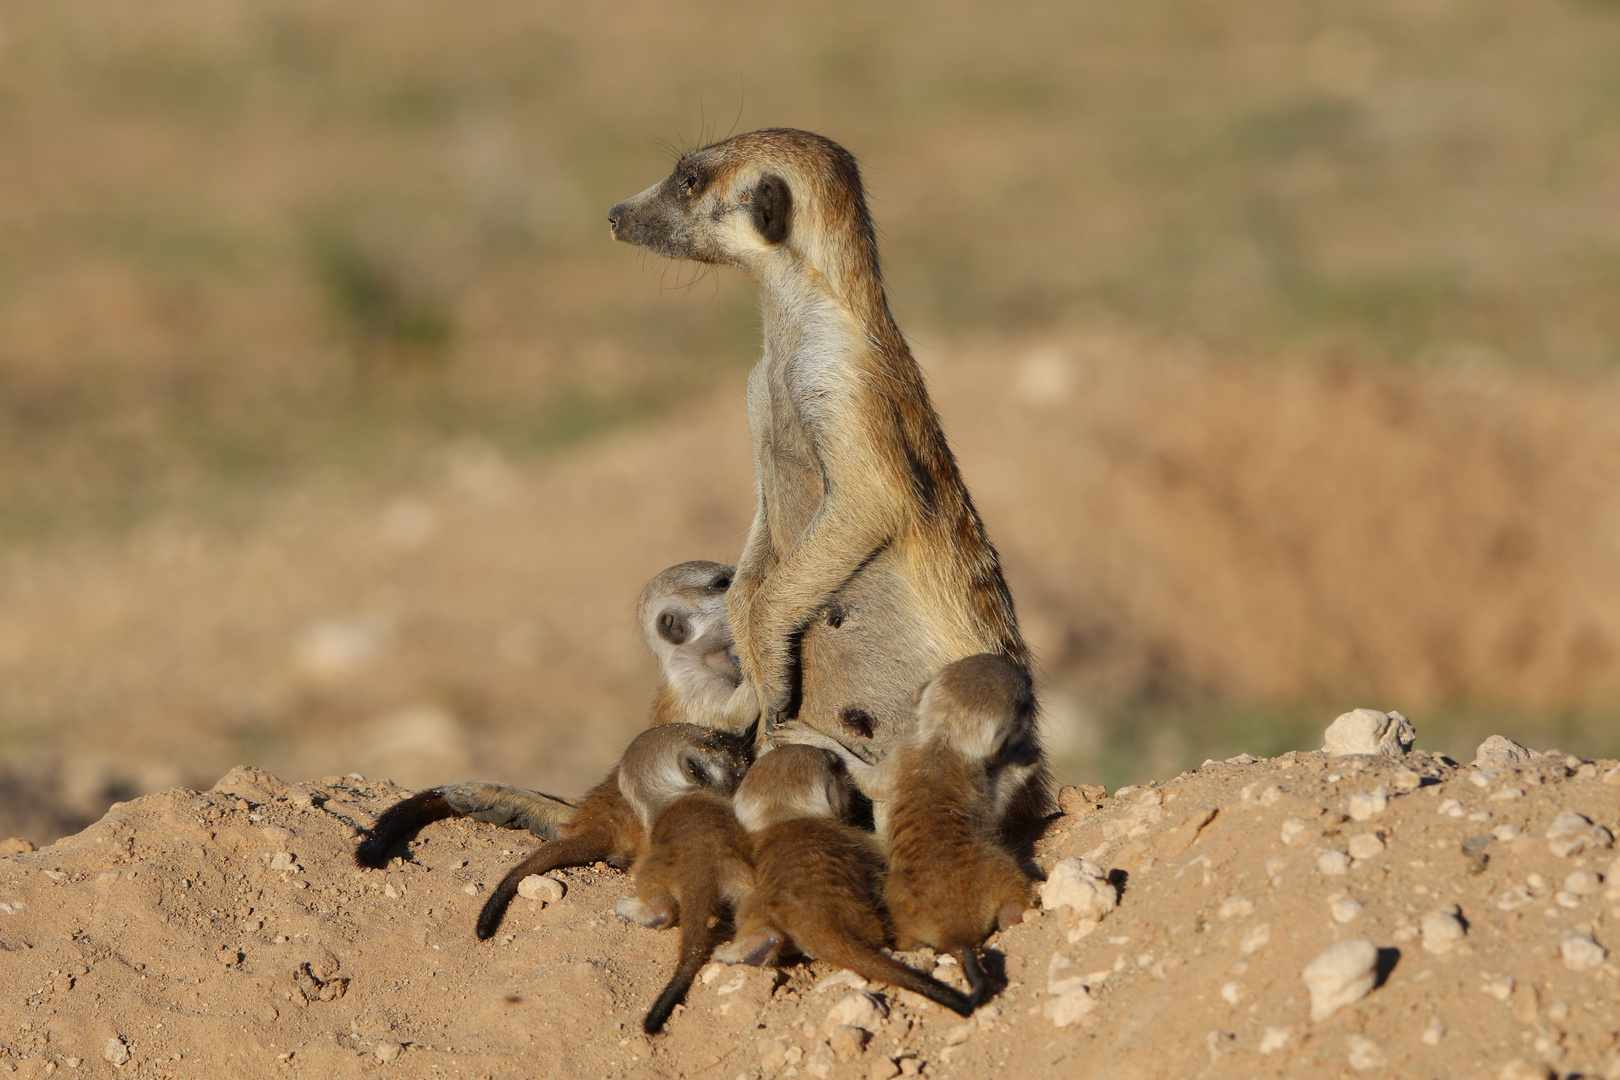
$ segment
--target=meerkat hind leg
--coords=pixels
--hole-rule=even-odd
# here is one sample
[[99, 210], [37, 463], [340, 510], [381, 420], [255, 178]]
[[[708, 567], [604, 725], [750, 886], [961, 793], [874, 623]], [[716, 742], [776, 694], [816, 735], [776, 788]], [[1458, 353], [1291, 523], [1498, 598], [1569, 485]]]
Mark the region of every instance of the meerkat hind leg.
[[766, 966], [775, 962], [781, 953], [785, 937], [776, 927], [764, 926], [745, 938], [739, 938], [716, 949], [713, 958], [728, 965], [743, 964], [754, 966]]
[[662, 929], [672, 924], [676, 917], [676, 909], [672, 898], [666, 896], [657, 898], [651, 903], [632, 897], [621, 898], [616, 907], [616, 912], [620, 917], [646, 927], [656, 929]]

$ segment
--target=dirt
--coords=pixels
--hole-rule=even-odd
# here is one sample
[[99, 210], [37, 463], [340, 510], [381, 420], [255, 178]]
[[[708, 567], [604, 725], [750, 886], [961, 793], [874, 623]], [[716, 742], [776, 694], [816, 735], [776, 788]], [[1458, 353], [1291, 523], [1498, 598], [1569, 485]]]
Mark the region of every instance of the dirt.
[[[0, 1066], [18, 1075], [201, 1076], [732, 1077], [1047, 1076], [1537, 1076], [1620, 1076], [1615, 935], [1620, 909], [1611, 832], [1620, 817], [1620, 766], [1549, 753], [1512, 767], [1472, 767], [1421, 750], [1399, 758], [1310, 752], [1211, 763], [1172, 779], [1115, 792], [1069, 787], [1036, 852], [1042, 872], [1083, 855], [1105, 873], [1118, 907], [1084, 921], [1070, 906], [1040, 911], [989, 940], [990, 965], [1003, 983], [970, 1022], [906, 992], [862, 984], [815, 962], [777, 969], [711, 967], [662, 1036], [644, 1037], [638, 1022], [668, 972], [675, 940], [614, 916], [629, 878], [603, 865], [556, 872], [567, 892], [553, 903], [518, 899], [498, 937], [478, 943], [471, 928], [486, 891], [528, 843], [526, 835], [464, 820], [433, 825], [384, 870], [356, 870], [349, 854], [359, 833], [406, 788], [353, 775], [289, 785], [255, 768], [236, 768], [208, 792], [172, 789], [119, 804], [91, 828], [38, 851], [9, 840], [0, 872]], [[1301, 972], [1333, 944], [1354, 939], [1377, 949], [1376, 988], [1316, 1021]], [[1426, 948], [1425, 917], [1454, 905], [1466, 932], [1440, 955]], [[1572, 810], [1597, 825], [1580, 822], [1558, 853], [1546, 835], [1559, 814]], [[949, 962], [934, 973], [961, 984]]]

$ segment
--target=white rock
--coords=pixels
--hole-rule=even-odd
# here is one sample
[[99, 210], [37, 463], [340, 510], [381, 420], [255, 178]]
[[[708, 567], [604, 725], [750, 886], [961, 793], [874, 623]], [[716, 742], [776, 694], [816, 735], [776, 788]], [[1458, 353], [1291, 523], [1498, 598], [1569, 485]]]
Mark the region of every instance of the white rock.
[[272, 871], [296, 871], [300, 868], [293, 853], [287, 852], [278, 852], [273, 854], [269, 864]]
[[1506, 1002], [1511, 996], [1517, 982], [1510, 976], [1502, 976], [1494, 977], [1486, 976], [1486, 980], [1482, 988], [1487, 993], [1498, 1001]]
[[1347, 924], [1359, 917], [1363, 910], [1363, 904], [1351, 898], [1343, 898], [1331, 902], [1329, 906], [1330, 913], [1335, 922], [1342, 924]]
[[384, 1040], [377, 1043], [373, 1051], [374, 1056], [380, 1061], [387, 1063], [396, 1060], [404, 1048], [398, 1041]]
[[1497, 771], [1490, 769], [1478, 768], [1469, 777], [1469, 781], [1472, 785], [1482, 789], [1488, 788], [1498, 777]]
[[1350, 857], [1344, 852], [1336, 850], [1329, 850], [1318, 857], [1316, 864], [1319, 873], [1325, 876], [1340, 876], [1347, 873], [1350, 865]]
[[1072, 965], [1072, 961], [1066, 954], [1054, 953], [1048, 963], [1048, 993], [1054, 996], [1060, 996], [1076, 988], [1088, 985], [1088, 977]]
[[1042, 888], [1042, 908], [1048, 911], [1066, 906], [1081, 918], [1099, 919], [1116, 908], [1118, 903], [1118, 888], [1109, 881], [1100, 867], [1089, 859], [1073, 857], [1061, 860], [1052, 870]]
[[1578, 896], [1587, 896], [1596, 894], [1603, 882], [1603, 877], [1592, 871], [1583, 869], [1574, 871], [1564, 878], [1564, 889]]
[[126, 1065], [130, 1059], [130, 1051], [121, 1038], [115, 1037], [107, 1040], [103, 1053], [104, 1060], [116, 1066]]
[[1220, 993], [1222, 998], [1230, 1005], [1235, 1006], [1241, 1001], [1243, 994], [1243, 989], [1240, 983], [1235, 980], [1230, 980], [1223, 984]]
[[1045, 1003], [1042, 1010], [1057, 1028], [1064, 1028], [1076, 1023], [1094, 1008], [1095, 1002], [1086, 986], [1080, 985], [1058, 997]]
[[1530, 761], [1535, 755], [1529, 749], [1508, 738], [1498, 735], [1492, 735], [1478, 746], [1473, 765], [1485, 767], [1507, 767]]
[[539, 901], [543, 903], [554, 903], [562, 899], [566, 892], [563, 882], [545, 875], [528, 875], [519, 882], [518, 894], [527, 899]]
[[1268, 1055], [1282, 1049], [1289, 1043], [1292, 1034], [1291, 1029], [1285, 1026], [1272, 1026], [1266, 1028], [1262, 1035], [1258, 1048], [1259, 1052], [1263, 1055]]
[[1496, 899], [1495, 906], [1500, 910], [1506, 911], [1530, 904], [1534, 901], [1533, 895], [1526, 889], [1522, 887], [1516, 887], [1505, 891]]
[[1433, 1018], [1420, 1036], [1422, 1043], [1432, 1047], [1438, 1045], [1447, 1031], [1446, 1025], [1437, 1018]]
[[1358, 1001], [1373, 989], [1376, 981], [1378, 953], [1376, 946], [1367, 940], [1353, 939], [1340, 942], [1323, 952], [1304, 969], [1302, 976], [1311, 997], [1311, 1019], [1316, 1022], [1324, 1020], [1343, 1007]]
[[861, 992], [848, 995], [830, 1009], [822, 1023], [822, 1032], [825, 1037], [842, 1023], [871, 1032], [888, 1013], [887, 1007], [881, 1000], [868, 993]]
[[1245, 917], [1253, 913], [1254, 905], [1248, 898], [1240, 896], [1226, 897], [1217, 910], [1218, 917], [1223, 920], [1228, 920]]
[[1613, 836], [1605, 826], [1593, 825], [1590, 819], [1576, 812], [1564, 811], [1557, 815], [1545, 834], [1549, 847], [1557, 856], [1568, 857], [1583, 852], [1590, 846], [1594, 848], [1607, 848], [1613, 845]]
[[1385, 841], [1378, 833], [1363, 833], [1350, 838], [1348, 846], [1350, 856], [1359, 861], [1373, 858], [1383, 853], [1385, 849]]
[[1398, 792], [1410, 792], [1422, 786], [1422, 776], [1414, 770], [1408, 769], [1402, 769], [1391, 775], [1391, 784]]
[[1459, 800], [1455, 798], [1447, 798], [1438, 803], [1437, 810], [1440, 815], [1456, 818], [1462, 817], [1466, 812]]
[[1256, 925], [1247, 932], [1239, 943], [1239, 951], [1246, 955], [1251, 955], [1266, 945], [1270, 938], [1270, 924], [1262, 922]]
[[1361, 708], [1345, 713], [1336, 718], [1325, 732], [1324, 750], [1334, 756], [1350, 754], [1375, 754], [1398, 756], [1408, 753], [1415, 739], [1415, 729], [1409, 720], [1398, 712], [1386, 713], [1371, 709]]
[[1380, 814], [1387, 808], [1388, 794], [1386, 789], [1381, 785], [1368, 791], [1356, 792], [1348, 798], [1348, 811], [1351, 818], [1358, 821], [1366, 821]]
[[1560, 950], [1565, 968], [1572, 971], [1586, 971], [1597, 967], [1603, 963], [1607, 956], [1607, 950], [1595, 941], [1591, 934], [1579, 932], [1566, 935], [1560, 943]]
[[1363, 1071], [1378, 1068], [1385, 1064], [1385, 1059], [1380, 1046], [1370, 1038], [1356, 1034], [1347, 1038], [1348, 1062], [1353, 1069]]
[[1292, 845], [1310, 829], [1309, 823], [1302, 818], [1288, 818], [1281, 825], [1281, 840], [1286, 845]]
[[1522, 788], [1511, 786], [1507, 786], [1491, 794], [1488, 798], [1492, 801], [1512, 801], [1524, 798], [1525, 793]]
[[1503, 824], [1492, 828], [1492, 835], [1495, 839], [1506, 842], [1517, 839], [1523, 831], [1520, 827], [1510, 824]]
[[1449, 908], [1432, 911], [1425, 915], [1420, 922], [1423, 947], [1432, 954], [1443, 955], [1455, 947], [1466, 935], [1466, 928], [1454, 904]]

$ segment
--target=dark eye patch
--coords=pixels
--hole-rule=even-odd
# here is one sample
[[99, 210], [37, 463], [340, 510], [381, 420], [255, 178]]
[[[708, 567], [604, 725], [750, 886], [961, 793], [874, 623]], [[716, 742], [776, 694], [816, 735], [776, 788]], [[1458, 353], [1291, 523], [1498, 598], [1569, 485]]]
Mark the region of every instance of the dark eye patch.
[[673, 611], [664, 611], [657, 616], [656, 624], [657, 632], [663, 639], [672, 644], [679, 645], [685, 642], [690, 634], [687, 620], [678, 613]]

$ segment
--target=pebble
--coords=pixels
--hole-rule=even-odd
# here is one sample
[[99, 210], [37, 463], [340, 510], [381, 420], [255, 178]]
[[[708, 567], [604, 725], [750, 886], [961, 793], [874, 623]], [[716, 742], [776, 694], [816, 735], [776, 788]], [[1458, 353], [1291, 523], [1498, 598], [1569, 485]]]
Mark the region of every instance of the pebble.
[[519, 896], [544, 903], [554, 903], [562, 899], [567, 891], [563, 883], [557, 879], [543, 875], [528, 875], [520, 881], [518, 888]]
[[293, 853], [283, 851], [272, 854], [269, 868], [274, 871], [296, 871], [300, 868]]
[[1438, 1045], [1447, 1032], [1446, 1025], [1437, 1018], [1433, 1018], [1420, 1036], [1421, 1041], [1426, 1045], [1433, 1047]]
[[1565, 968], [1572, 971], [1584, 971], [1596, 968], [1602, 964], [1607, 956], [1607, 949], [1596, 942], [1591, 934], [1582, 932], [1567, 934], [1560, 943], [1560, 950]]
[[396, 1060], [401, 1054], [403, 1047], [398, 1041], [385, 1040], [377, 1043], [373, 1051], [374, 1056], [380, 1061], [387, 1063]]
[[1515, 1059], [1505, 1064], [1497, 1074], [1497, 1080], [1556, 1080], [1557, 1073], [1546, 1062]]
[[1073, 987], [1043, 1005], [1043, 1013], [1059, 1028], [1065, 1028], [1076, 1023], [1093, 1009], [1095, 1002], [1090, 993], [1089, 987], [1082, 984]]
[[1604, 879], [1598, 874], [1590, 870], [1582, 869], [1574, 871], [1564, 878], [1564, 889], [1578, 896], [1586, 896], [1596, 894]]
[[[859, 1059], [864, 1052], [871, 1037], [869, 1032], [861, 1028], [849, 1025], [840, 1025], [830, 1033], [828, 1043], [835, 1058], [841, 1062], [851, 1062]], [[966, 1028], [971, 1025], [961, 1025]]]
[[1497, 899], [1495, 905], [1499, 910], [1508, 911], [1531, 903], [1535, 900], [1533, 896], [1526, 888], [1517, 887], [1503, 892]]
[[1474, 786], [1484, 789], [1497, 779], [1498, 775], [1494, 769], [1478, 768], [1469, 777], [1469, 782]]
[[1396, 790], [1402, 792], [1410, 792], [1422, 786], [1422, 775], [1411, 769], [1401, 769], [1392, 774], [1390, 781], [1392, 787]]
[[840, 1025], [858, 1027], [870, 1032], [888, 1015], [887, 1006], [879, 999], [869, 993], [857, 992], [847, 996], [830, 1009], [823, 1021], [822, 1030], [824, 1034], [829, 1034]]
[[1263, 1055], [1268, 1055], [1284, 1048], [1290, 1042], [1292, 1034], [1291, 1029], [1285, 1026], [1272, 1026], [1266, 1028], [1262, 1035], [1258, 1048], [1259, 1052]]
[[1363, 708], [1342, 714], [1326, 729], [1323, 749], [1331, 755], [1368, 754], [1399, 756], [1409, 752], [1415, 740], [1415, 729], [1409, 720], [1399, 712], [1386, 713], [1371, 709]]
[[1118, 903], [1118, 889], [1096, 863], [1084, 858], [1069, 857], [1056, 864], [1042, 888], [1042, 908], [1049, 911], [1066, 906], [1081, 918], [1098, 919], [1115, 909]]
[[1352, 1069], [1363, 1071], [1382, 1067], [1385, 1063], [1384, 1053], [1378, 1043], [1363, 1035], [1354, 1035], [1347, 1038], [1348, 1061]]
[[1388, 801], [1388, 792], [1382, 785], [1367, 791], [1353, 793], [1348, 800], [1348, 811], [1351, 818], [1357, 821], [1366, 821], [1380, 814], [1386, 809]]
[[1460, 917], [1460, 912], [1455, 904], [1444, 908], [1429, 912], [1420, 921], [1423, 948], [1435, 955], [1443, 955], [1452, 950], [1466, 935], [1466, 925]]
[[104, 1060], [116, 1066], [121, 1066], [128, 1063], [131, 1056], [128, 1048], [121, 1038], [115, 1037], [107, 1040], [103, 1053]]
[[1520, 827], [1510, 824], [1503, 824], [1492, 828], [1492, 835], [1495, 839], [1506, 842], [1517, 839], [1524, 832]]
[[1505, 1002], [1511, 997], [1515, 984], [1515, 980], [1509, 976], [1492, 977], [1487, 975], [1483, 990], [1498, 1001]]
[[1308, 831], [1310, 827], [1308, 822], [1300, 818], [1288, 818], [1281, 825], [1281, 840], [1286, 845], [1292, 845]]
[[1335, 922], [1342, 924], [1348, 924], [1360, 916], [1363, 910], [1363, 904], [1351, 898], [1342, 898], [1331, 902], [1329, 906], [1330, 913]]
[[1524, 798], [1525, 793], [1523, 789], [1509, 786], [1511, 787], [1505, 787], [1491, 794], [1488, 798], [1492, 801], [1512, 801]]
[[1460, 818], [1466, 813], [1460, 801], [1455, 798], [1446, 798], [1437, 805], [1437, 812], [1442, 815], [1454, 818]]
[[1371, 942], [1359, 938], [1340, 942], [1326, 950], [1304, 968], [1302, 976], [1311, 997], [1311, 1020], [1318, 1022], [1326, 1019], [1343, 1007], [1358, 1001], [1371, 991], [1375, 985], [1378, 951]]
[[1556, 816], [1545, 834], [1549, 847], [1557, 856], [1568, 857], [1585, 851], [1589, 845], [1600, 848], [1612, 847], [1613, 835], [1605, 827], [1593, 824], [1590, 819], [1581, 814], [1571, 811], [1563, 811]]
[[1500, 735], [1492, 735], [1478, 746], [1473, 764], [1477, 766], [1508, 767], [1530, 761], [1534, 755], [1532, 751], [1517, 742]]
[[1359, 861], [1373, 858], [1383, 853], [1385, 849], [1385, 842], [1382, 836], [1376, 833], [1364, 833], [1354, 836], [1349, 840], [1348, 847], [1350, 856]]
[[1239, 951], [1246, 955], [1251, 955], [1266, 945], [1270, 938], [1270, 924], [1262, 922], [1249, 930], [1241, 940], [1239, 946]]
[[1318, 857], [1316, 864], [1319, 873], [1325, 876], [1340, 876], [1347, 873], [1350, 865], [1350, 857], [1344, 852], [1336, 850], [1329, 850]]
[[1253, 902], [1243, 896], [1234, 896], [1226, 898], [1217, 909], [1217, 916], [1224, 921], [1248, 916], [1253, 913], [1254, 907]]

